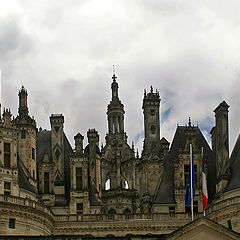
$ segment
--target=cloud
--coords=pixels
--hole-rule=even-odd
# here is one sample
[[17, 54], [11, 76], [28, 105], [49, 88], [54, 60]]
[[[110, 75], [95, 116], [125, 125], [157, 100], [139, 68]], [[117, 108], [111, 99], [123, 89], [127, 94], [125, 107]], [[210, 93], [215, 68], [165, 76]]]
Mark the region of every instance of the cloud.
[[232, 147], [239, 131], [238, 114], [239, 99], [238, 95], [239, 68], [240, 56], [239, 52], [240, 44], [240, 18], [237, 10], [240, 5], [234, 1], [217, 3], [213, 2], [197, 1], [193, 3], [186, 1], [181, 2], [164, 0], [158, 1], [116, 1], [104, 0], [100, 2], [96, 0], [84, 1], [43, 1], [38, 2], [28, 1], [19, 1], [12, 3], [11, 7], [5, 3], [3, 12], [0, 16], [0, 42], [3, 100], [4, 105], [10, 105], [15, 115], [17, 111], [17, 92], [22, 84], [28, 89], [30, 113], [35, 116], [39, 127], [49, 128], [49, 114], [54, 113], [63, 113], [65, 117], [65, 130], [72, 144], [74, 135], [79, 132], [86, 136], [86, 131], [90, 128], [96, 128], [99, 132], [102, 142], [107, 132], [106, 108], [111, 99], [111, 83], [112, 65], [115, 64], [118, 79], [120, 99], [125, 106], [125, 128], [130, 144], [133, 140], [138, 148], [142, 148], [143, 132], [143, 115], [142, 111], [143, 89], [149, 90], [151, 85], [160, 92], [161, 100], [161, 137], [165, 136], [168, 141], [172, 140], [177, 124], [184, 125], [188, 122], [188, 117], [204, 131], [209, 131], [214, 123], [213, 109], [224, 99], [230, 104], [230, 134]]

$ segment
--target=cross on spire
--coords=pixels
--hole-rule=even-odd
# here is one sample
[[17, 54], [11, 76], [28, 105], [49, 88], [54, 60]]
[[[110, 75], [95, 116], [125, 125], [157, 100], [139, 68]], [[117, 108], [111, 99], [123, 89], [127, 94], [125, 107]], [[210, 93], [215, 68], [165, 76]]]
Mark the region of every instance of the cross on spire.
[[188, 126], [191, 127], [191, 118], [189, 116], [189, 119]]
[[113, 77], [112, 78], [115, 83], [117, 78], [115, 75], [115, 68], [113, 64]]

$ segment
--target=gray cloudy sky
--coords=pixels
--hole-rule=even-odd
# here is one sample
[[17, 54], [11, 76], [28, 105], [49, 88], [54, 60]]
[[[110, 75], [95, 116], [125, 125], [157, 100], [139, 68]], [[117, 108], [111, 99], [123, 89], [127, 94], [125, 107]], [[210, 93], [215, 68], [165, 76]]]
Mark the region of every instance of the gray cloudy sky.
[[17, 115], [18, 91], [22, 84], [28, 89], [30, 114], [35, 116], [38, 127], [49, 129], [49, 117], [51, 113], [63, 113], [65, 117], [65, 132], [73, 145], [73, 135], [80, 131], [86, 137], [86, 131], [90, 128], [97, 128], [103, 143], [107, 131], [106, 108], [111, 96], [110, 88], [113, 64], [115, 64], [119, 85], [120, 97], [125, 107], [125, 129], [129, 137], [129, 144], [133, 141], [141, 151], [143, 136], [143, 119], [142, 108], [143, 88], [149, 89], [151, 85], [159, 90], [161, 97], [161, 136], [171, 141], [177, 125], [185, 125], [190, 115], [194, 124], [198, 124], [207, 139], [214, 122], [213, 110], [224, 99], [230, 106], [230, 146], [232, 147], [239, 133], [240, 79], [240, 1], [228, 0], [196, 1], [182, 0], [120, 0], [41, 0], [37, 1], [27, 0], [0, 0], [0, 66], [2, 73], [2, 96], [3, 106], [10, 107], [13, 114]]

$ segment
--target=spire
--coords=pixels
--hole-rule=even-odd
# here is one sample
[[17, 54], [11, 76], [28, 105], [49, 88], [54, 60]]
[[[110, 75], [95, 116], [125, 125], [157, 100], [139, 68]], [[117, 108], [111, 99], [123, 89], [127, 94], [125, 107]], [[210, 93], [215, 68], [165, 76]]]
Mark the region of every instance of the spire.
[[113, 75], [112, 77], [113, 81], [111, 85], [112, 93], [112, 100], [119, 100], [118, 97], [118, 84], [116, 80], [117, 78], [115, 74], [115, 68], [113, 64]]
[[152, 94], [153, 92], [153, 87], [151, 85], [150, 90]]
[[189, 119], [188, 126], [191, 127], [191, 118], [189, 116]]
[[113, 82], [116, 82], [117, 77], [115, 75], [115, 68], [113, 64], [113, 78], [112, 76]]
[[117, 78], [115, 75], [115, 69], [113, 64], [113, 76], [112, 78], [113, 80], [111, 84], [112, 96], [112, 98], [107, 108], [108, 124], [109, 135], [116, 135], [114, 134], [121, 135], [126, 141], [126, 136], [124, 132], [124, 115], [125, 111], [124, 110], [124, 106], [121, 102], [118, 96], [118, 88], [119, 88], [118, 84], [116, 80]]

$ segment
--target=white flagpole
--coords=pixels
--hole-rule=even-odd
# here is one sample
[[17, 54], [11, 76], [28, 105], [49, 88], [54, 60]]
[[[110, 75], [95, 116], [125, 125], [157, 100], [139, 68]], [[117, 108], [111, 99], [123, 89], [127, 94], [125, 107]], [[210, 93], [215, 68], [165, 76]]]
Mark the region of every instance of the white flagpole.
[[190, 169], [191, 177], [190, 175], [191, 181], [191, 206], [192, 220], [192, 222], [194, 217], [193, 214], [193, 174], [192, 170], [193, 172], [192, 159], [192, 153], [193, 155], [192, 150], [192, 144], [190, 144]]

